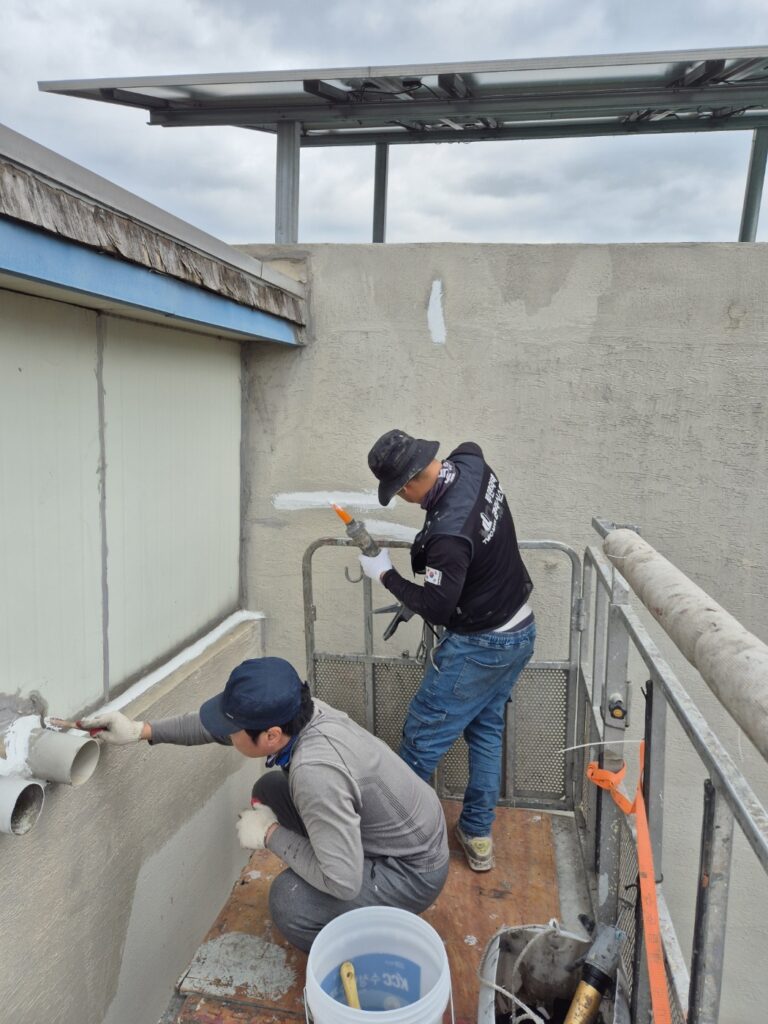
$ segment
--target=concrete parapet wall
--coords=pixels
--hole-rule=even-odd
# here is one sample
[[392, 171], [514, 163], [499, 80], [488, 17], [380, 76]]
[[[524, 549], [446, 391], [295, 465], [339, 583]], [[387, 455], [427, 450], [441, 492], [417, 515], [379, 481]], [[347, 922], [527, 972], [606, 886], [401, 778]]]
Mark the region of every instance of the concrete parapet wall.
[[[554, 538], [578, 548], [600, 541], [589, 526], [593, 515], [640, 524], [647, 540], [764, 642], [768, 585], [768, 407], [764, 385], [768, 375], [768, 247], [758, 245], [422, 245], [308, 246], [311, 341], [301, 353], [252, 349], [247, 362], [244, 459], [247, 493], [244, 522], [246, 606], [269, 610], [268, 653], [294, 658], [303, 645], [301, 558], [310, 541], [343, 533], [328, 507], [301, 508], [301, 494], [376, 491], [365, 458], [375, 437], [395, 426], [441, 442], [441, 455], [465, 439], [478, 440], [506, 489], [521, 538]], [[703, 775], [679, 728], [669, 723], [665, 882], [685, 951], [689, 953]], [[768, 904], [765, 878], [737, 840], [722, 1024], [759, 1017], [768, 995], [753, 939], [763, 927]], [[359, 597], [341, 573], [356, 560], [322, 553], [328, 567], [320, 571], [316, 596], [321, 623], [335, 646], [319, 642], [320, 650], [363, 650]], [[692, 694], [765, 802], [768, 798], [765, 765], [686, 664], [677, 667]], [[530, 558], [541, 656], [555, 638], [549, 622], [551, 582], [560, 571], [551, 557], [539, 565]], [[418, 528], [423, 513], [401, 502], [385, 511], [371, 500], [371, 508], [357, 515]], [[633, 728], [642, 724], [643, 665], [634, 664]], [[387, 653], [410, 645], [399, 631]], [[377, 588], [373, 606], [389, 603], [389, 594]]]

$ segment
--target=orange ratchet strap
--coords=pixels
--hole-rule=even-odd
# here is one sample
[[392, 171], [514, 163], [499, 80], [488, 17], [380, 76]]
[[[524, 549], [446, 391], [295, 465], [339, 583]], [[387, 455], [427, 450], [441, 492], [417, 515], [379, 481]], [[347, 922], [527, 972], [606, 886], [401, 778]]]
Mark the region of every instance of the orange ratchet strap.
[[634, 800], [630, 801], [619, 789], [626, 773], [626, 763], [616, 772], [611, 772], [598, 766], [597, 762], [590, 762], [587, 767], [587, 777], [598, 786], [609, 791], [614, 801], [624, 814], [636, 816], [638, 870], [647, 966], [654, 1024], [672, 1024], [661, 935], [659, 921], [652, 848], [645, 805], [642, 792], [645, 742], [640, 744], [640, 772]]

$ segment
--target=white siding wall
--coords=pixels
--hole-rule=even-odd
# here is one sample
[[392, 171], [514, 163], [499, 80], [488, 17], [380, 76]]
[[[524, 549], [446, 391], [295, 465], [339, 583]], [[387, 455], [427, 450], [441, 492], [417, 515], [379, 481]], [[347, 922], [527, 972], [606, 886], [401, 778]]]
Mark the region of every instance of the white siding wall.
[[239, 524], [240, 346], [114, 319], [107, 327], [104, 354], [106, 432], [110, 674], [113, 683], [132, 675], [211, 621], [220, 619], [237, 606], [239, 592]]
[[102, 627], [98, 477], [99, 442], [95, 374], [95, 313], [0, 291], [0, 692], [40, 690], [61, 715], [98, 699], [102, 691]]
[[[100, 701], [104, 686], [103, 620], [108, 613], [109, 683], [114, 688], [236, 608], [239, 594], [240, 472], [240, 350], [238, 344], [110, 317], [102, 319], [104, 416], [99, 416], [99, 352], [96, 314], [61, 303], [0, 290], [0, 693], [40, 691], [54, 714], [69, 715]], [[101, 444], [106, 454], [106, 514], [101, 522], [99, 469]], [[108, 610], [104, 601], [103, 524], [106, 528]]]

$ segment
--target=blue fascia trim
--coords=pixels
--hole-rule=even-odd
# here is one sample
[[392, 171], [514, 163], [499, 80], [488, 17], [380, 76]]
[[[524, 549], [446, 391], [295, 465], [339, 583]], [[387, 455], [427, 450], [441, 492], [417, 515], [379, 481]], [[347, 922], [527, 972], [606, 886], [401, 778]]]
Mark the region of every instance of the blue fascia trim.
[[237, 334], [244, 338], [266, 340], [291, 345], [298, 345], [296, 325], [275, 315], [255, 310], [190, 284], [0, 216], [0, 271], [91, 296], [127, 307], [155, 312], [186, 324], [196, 324]]

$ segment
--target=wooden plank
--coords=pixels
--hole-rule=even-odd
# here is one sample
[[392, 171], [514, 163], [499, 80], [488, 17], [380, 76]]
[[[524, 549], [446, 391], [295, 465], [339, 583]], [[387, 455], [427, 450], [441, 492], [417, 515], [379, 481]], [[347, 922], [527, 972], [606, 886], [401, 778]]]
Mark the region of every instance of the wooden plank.
[[303, 1009], [300, 1017], [292, 1013], [288, 1014], [272, 1009], [255, 1010], [252, 1004], [240, 1004], [225, 1000], [202, 996], [189, 996], [177, 1020], [177, 1024], [296, 1024], [300, 1019], [303, 1023], [306, 1019]]
[[[543, 813], [499, 807], [494, 828], [495, 868], [483, 874], [470, 871], [453, 832], [462, 805], [456, 801], [443, 802], [449, 827], [451, 866], [445, 888], [434, 905], [422, 915], [444, 939], [450, 965], [456, 1024], [475, 1024], [479, 997], [478, 967], [486, 944], [501, 927], [527, 924], [544, 924], [559, 914], [559, 898], [550, 820]], [[176, 1019], [178, 1024], [287, 1024], [305, 1019], [303, 993], [307, 956], [289, 945], [270, 921], [267, 896], [272, 879], [283, 869], [281, 861], [266, 850], [254, 853], [180, 983], [179, 991], [187, 997]]]
[[559, 914], [559, 896], [550, 820], [545, 814], [525, 810], [498, 808], [493, 832], [496, 866], [488, 872], [476, 873], [469, 868], [454, 833], [454, 827], [462, 808], [459, 801], [444, 801], [451, 853], [451, 866], [446, 884], [436, 903], [422, 915], [444, 939], [450, 967], [456, 1024], [472, 1024], [476, 1021], [479, 996], [478, 970], [483, 952], [492, 936], [502, 927], [526, 924], [544, 924]]

